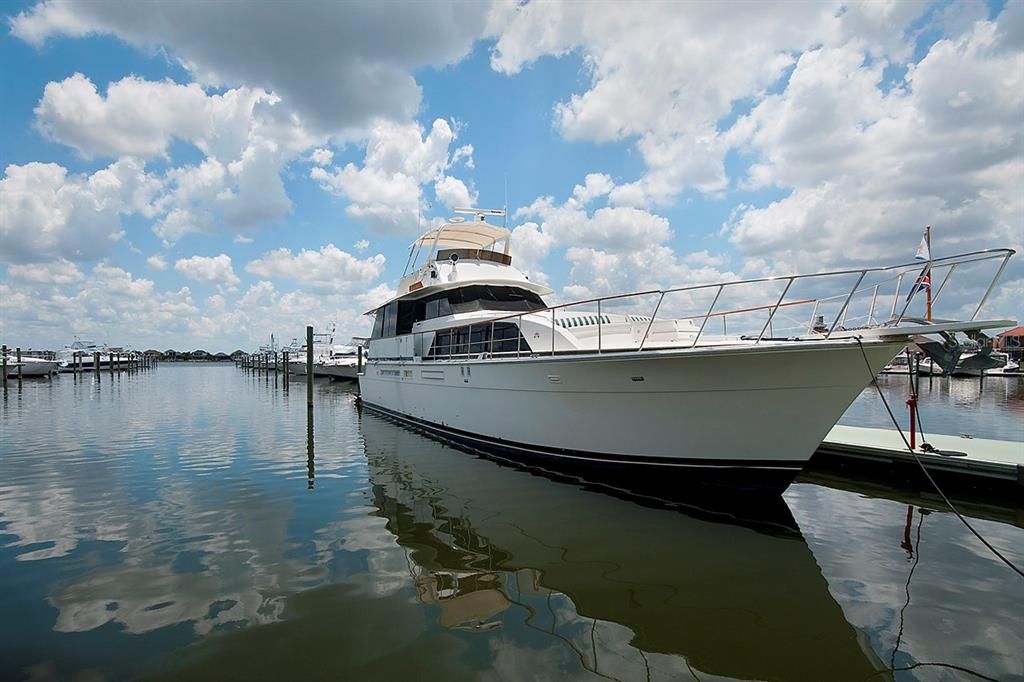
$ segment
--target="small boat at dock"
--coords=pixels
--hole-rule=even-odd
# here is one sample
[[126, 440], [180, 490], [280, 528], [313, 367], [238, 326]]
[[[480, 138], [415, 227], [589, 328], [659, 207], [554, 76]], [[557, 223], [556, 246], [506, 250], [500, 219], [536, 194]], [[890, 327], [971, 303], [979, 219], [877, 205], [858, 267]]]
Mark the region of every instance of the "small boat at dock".
[[7, 378], [17, 377], [20, 369], [22, 377], [48, 376], [57, 372], [59, 365], [58, 361], [34, 357], [22, 356], [20, 364], [15, 355], [7, 355]]

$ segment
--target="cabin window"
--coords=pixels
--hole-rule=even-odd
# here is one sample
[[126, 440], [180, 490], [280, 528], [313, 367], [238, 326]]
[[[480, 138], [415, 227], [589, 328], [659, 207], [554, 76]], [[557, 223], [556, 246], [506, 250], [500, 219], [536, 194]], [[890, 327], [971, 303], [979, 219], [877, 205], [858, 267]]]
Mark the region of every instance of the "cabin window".
[[523, 312], [546, 307], [543, 300], [535, 293], [516, 287], [474, 285], [442, 292], [421, 300], [420, 304], [415, 311], [416, 321], [428, 320], [457, 313], [484, 310]]
[[411, 333], [417, 316], [418, 301], [397, 301], [396, 326], [395, 334], [400, 335]]
[[380, 308], [375, 312], [374, 319], [374, 324], [371, 336], [371, 338], [379, 338], [382, 336], [384, 315], [384, 308]]
[[397, 302], [393, 302], [385, 306], [385, 317], [383, 325], [383, 336], [388, 337], [392, 337], [396, 335], [397, 323]]
[[494, 322], [437, 332], [435, 336], [427, 357], [442, 357], [474, 354], [492, 353], [496, 354], [522, 352], [531, 353], [530, 345], [521, 334], [517, 325], [510, 322]]

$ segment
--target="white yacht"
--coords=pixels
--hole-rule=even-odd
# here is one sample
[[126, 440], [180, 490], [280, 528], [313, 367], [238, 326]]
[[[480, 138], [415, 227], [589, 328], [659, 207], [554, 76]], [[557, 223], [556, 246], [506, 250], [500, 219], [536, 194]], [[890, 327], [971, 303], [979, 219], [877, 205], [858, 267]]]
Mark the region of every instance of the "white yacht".
[[885, 365], [881, 371], [882, 374], [911, 374], [911, 367], [906, 356], [903, 353], [893, 358], [892, 361]]
[[[791, 482], [841, 415], [876, 374], [912, 340], [924, 348], [928, 334], [1011, 326], [1006, 320], [931, 323], [906, 317], [907, 305], [884, 324], [852, 326], [853, 305], [871, 299], [872, 319], [880, 286], [900, 275], [892, 311], [902, 299], [899, 283], [921, 264], [718, 283], [613, 296], [548, 307], [543, 298], [553, 292], [511, 265], [508, 230], [486, 222], [487, 215], [504, 216], [501, 210], [464, 209], [473, 219], [457, 217], [417, 239], [411, 247], [409, 273], [400, 280], [396, 297], [372, 311], [374, 326], [359, 384], [363, 406], [478, 448], [548, 467], [614, 476], [678, 476], [680, 483], [724, 484], [731, 489], [781, 491]], [[935, 269], [983, 259], [1005, 264], [1014, 251], [1003, 249], [932, 261]], [[768, 305], [754, 306], [751, 286], [772, 291]], [[817, 283], [830, 297], [809, 299], [801, 294]], [[784, 335], [778, 331], [796, 313], [804, 320]], [[835, 294], [843, 280], [856, 280], [851, 289]], [[819, 320], [835, 310], [834, 322], [826, 328]], [[684, 306], [699, 314], [679, 314]]]
[[325, 358], [320, 362], [314, 365], [314, 374], [320, 376], [327, 376], [334, 379], [349, 380], [356, 380], [360, 360], [358, 355], [362, 350], [357, 346], [336, 344], [332, 346], [330, 357]]
[[109, 368], [112, 362], [116, 362], [115, 352], [121, 352], [121, 362], [127, 362], [127, 354], [120, 349], [111, 349], [105, 344], [98, 344], [93, 341], [75, 339], [72, 344], [66, 346], [56, 354], [60, 372], [73, 372], [77, 366], [84, 370], [94, 370], [95, 353], [99, 353], [99, 365], [101, 369]]
[[39, 376], [46, 376], [57, 372], [60, 364], [58, 361], [35, 357], [31, 357], [23, 355], [19, 364], [15, 354], [8, 354], [6, 364], [8, 377], [17, 377], [19, 365], [22, 377]]
[[[330, 372], [323, 370], [331, 361], [335, 354], [335, 349], [342, 347], [333, 344], [335, 328], [333, 324], [329, 332], [314, 332], [313, 337], [312, 353], [313, 357], [313, 376], [329, 375]], [[305, 375], [307, 371], [307, 361], [306, 344], [293, 339], [292, 345], [286, 348], [289, 352], [289, 372], [296, 375]], [[354, 369], [351, 378], [355, 378]], [[353, 368], [356, 361], [353, 359]]]

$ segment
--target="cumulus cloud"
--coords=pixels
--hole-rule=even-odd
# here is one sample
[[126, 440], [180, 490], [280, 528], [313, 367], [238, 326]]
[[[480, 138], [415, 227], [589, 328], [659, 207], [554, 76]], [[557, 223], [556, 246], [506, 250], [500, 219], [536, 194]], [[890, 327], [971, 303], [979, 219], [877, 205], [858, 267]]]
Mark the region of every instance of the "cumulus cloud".
[[[87, 274], [51, 277], [51, 287], [40, 288], [35, 283], [12, 279], [10, 283], [0, 283], [0, 316], [26, 337], [40, 339], [39, 345], [51, 345], [59, 338], [80, 335], [122, 343], [142, 339], [156, 340], [184, 332], [188, 318], [198, 312], [187, 286], [175, 291], [158, 291], [151, 280], [134, 277], [130, 272], [111, 264], [102, 262], [95, 265]], [[130, 339], [125, 338], [125, 330], [130, 330]]]
[[[538, 216], [541, 220], [541, 228], [558, 243], [604, 248], [614, 251], [627, 251], [653, 244], [663, 243], [672, 236], [669, 223], [665, 218], [644, 210], [631, 207], [602, 207], [590, 214], [575, 198], [556, 206], [552, 197], [543, 197], [516, 212], [516, 216]], [[581, 186], [577, 186], [581, 194], [587, 194]]]
[[875, 56], [911, 53], [902, 39], [907, 26], [925, 10], [922, 3], [843, 3], [837, 1], [818, 3], [653, 4], [640, 13], [627, 4], [601, 5], [601, 12], [584, 3], [528, 3], [516, 6], [503, 26], [491, 58], [492, 69], [512, 75], [544, 55], [560, 56], [580, 50], [590, 77], [589, 88], [554, 106], [554, 120], [566, 139], [600, 141], [631, 140], [647, 166], [643, 177], [615, 188], [610, 199], [618, 205], [645, 207], [672, 203], [680, 193], [691, 189], [718, 196], [730, 186], [724, 159], [732, 145], [727, 127], [721, 124], [750, 101], [756, 102], [793, 66], [793, 55], [819, 44], [840, 45], [856, 38]]
[[58, 164], [33, 162], [23, 165], [9, 165], [0, 184], [0, 260], [8, 262], [33, 262], [64, 258], [74, 261], [92, 260], [108, 254], [114, 242], [123, 236], [121, 215], [136, 213], [152, 215], [151, 201], [160, 184], [159, 180], [145, 171], [142, 162], [126, 157], [90, 175], [68, 174], [68, 170]]
[[477, 193], [471, 193], [462, 180], [451, 176], [445, 176], [436, 182], [434, 187], [435, 195], [439, 201], [449, 208], [462, 207], [470, 207], [475, 205], [477, 198]]
[[274, 3], [205, 3], [153, 2], [142, 5], [131, 3], [76, 3], [63, 0], [45, 0], [9, 19], [12, 34], [38, 47], [55, 36], [78, 37], [91, 34], [110, 34], [142, 49], [163, 46], [182, 63], [202, 86], [229, 87], [243, 84], [275, 92], [319, 132], [333, 133], [362, 128], [378, 117], [406, 121], [419, 109], [421, 92], [411, 72], [424, 65], [440, 66], [461, 60], [486, 27], [489, 9], [485, 3], [411, 3], [398, 12], [381, 11], [376, 5], [355, 3], [332, 4], [309, 1], [291, 3], [285, 13]]
[[75, 264], [65, 259], [49, 263], [24, 265], [12, 265], [8, 267], [7, 274], [10, 279], [27, 283], [40, 284], [66, 285], [82, 281], [85, 277]]
[[291, 280], [318, 292], [354, 293], [362, 291], [382, 274], [386, 259], [381, 253], [365, 259], [360, 259], [338, 248], [331, 243], [318, 250], [306, 250], [293, 254], [290, 250], [283, 248], [265, 254], [260, 258], [250, 261], [246, 266], [246, 271], [266, 279], [284, 279]]
[[233, 270], [231, 257], [224, 253], [214, 257], [194, 256], [184, 259], [177, 260], [175, 264], [175, 270], [191, 280], [206, 283], [211, 283], [230, 288], [235, 286], [241, 281]]
[[175, 138], [193, 145], [205, 156], [198, 164], [169, 167], [160, 178], [150, 175], [147, 187], [158, 195], [151, 203], [147, 217], [157, 219], [153, 226], [154, 233], [171, 243], [188, 233], [230, 231], [252, 228], [281, 219], [293, 209], [280, 177], [285, 165], [318, 141], [293, 114], [289, 114], [280, 104], [280, 98], [264, 90], [242, 87], [211, 95], [194, 83], [183, 85], [168, 81], [148, 81], [132, 76], [110, 84], [102, 95], [87, 77], [77, 73], [63, 81], [48, 83], [36, 111], [36, 127], [51, 139], [73, 148], [86, 158], [131, 155], [134, 160], [157, 156], [166, 159], [168, 147]]
[[328, 166], [332, 164], [334, 155], [330, 149], [320, 148], [316, 148], [310, 155], [310, 160], [314, 165], [323, 167], [324, 166]]
[[265, 91], [246, 88], [233, 89], [221, 94], [209, 95], [196, 83], [183, 85], [168, 81], [147, 81], [133, 75], [109, 84], [104, 97], [86, 76], [77, 73], [62, 81], [48, 83], [35, 110], [36, 126], [50, 139], [76, 149], [86, 157], [135, 156], [140, 158], [166, 156], [167, 148], [173, 137], [191, 142], [209, 155], [230, 159], [238, 156], [248, 139], [254, 108], [258, 102], [276, 103], [277, 99]]
[[361, 220], [378, 232], [395, 233], [414, 231], [419, 226], [422, 200], [422, 184], [432, 181], [440, 182], [445, 197], [450, 199], [457, 190], [452, 183], [443, 184], [443, 172], [450, 165], [449, 147], [456, 137], [452, 127], [443, 119], [435, 119], [428, 134], [419, 124], [379, 121], [370, 128], [363, 167], [350, 163], [341, 168], [328, 169], [317, 166], [311, 169], [310, 176], [325, 189], [345, 197], [351, 202], [345, 211], [351, 216]]
[[166, 260], [161, 256], [157, 254], [151, 256], [146, 259], [146, 264], [150, 269], [160, 271], [166, 270], [168, 265]]
[[741, 122], [748, 133], [748, 148], [757, 156], [746, 181], [754, 186], [771, 185], [793, 188], [789, 195], [764, 207], [745, 207], [731, 221], [730, 239], [743, 253], [774, 257], [800, 268], [880, 259], [904, 260], [912, 251], [925, 223], [933, 224], [934, 254], [948, 254], [984, 246], [1020, 246], [1024, 235], [1024, 197], [1019, 190], [1024, 173], [1024, 117], [1024, 53], [1004, 50], [997, 46], [998, 25], [983, 20], [957, 40], [938, 40], [919, 63], [912, 65], [900, 87], [882, 89], [884, 63], [871, 62], [859, 44], [813, 50], [801, 56], [785, 90], [764, 100]]
[[511, 238], [510, 251], [514, 256], [513, 264], [519, 269], [524, 272], [533, 280], [547, 285], [549, 277], [541, 268], [541, 264], [550, 252], [555, 241], [551, 234], [542, 230], [536, 222], [526, 222], [514, 228], [511, 232]]

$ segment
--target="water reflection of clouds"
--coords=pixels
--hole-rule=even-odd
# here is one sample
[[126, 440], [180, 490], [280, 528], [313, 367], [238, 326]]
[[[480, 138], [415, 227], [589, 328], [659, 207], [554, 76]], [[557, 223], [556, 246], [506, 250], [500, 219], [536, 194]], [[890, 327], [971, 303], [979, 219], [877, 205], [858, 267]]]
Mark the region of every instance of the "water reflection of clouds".
[[[935, 512], [923, 518], [918, 561], [909, 589], [910, 601], [903, 614], [904, 624], [897, 664], [917, 661], [954, 663], [1000, 679], [1024, 675], [1024, 634], [1019, 625], [1024, 609], [1024, 589], [1019, 578], [986, 551], [952, 514]], [[900, 611], [906, 600], [906, 583], [912, 563], [901, 543], [904, 538], [907, 505], [809, 485], [793, 485], [785, 495], [833, 592], [850, 623], [870, 634], [874, 649], [888, 662], [900, 631]], [[1024, 530], [999, 523], [976, 520], [972, 522], [996, 545], [1005, 548], [1016, 563], [1024, 562]], [[921, 512], [914, 510], [911, 535], [914, 539]]]
[[[904, 506], [803, 485], [787, 495], [814, 553], [796, 539], [769, 539], [728, 524], [704, 524], [556, 484], [452, 451], [377, 419], [369, 429], [359, 426], [348, 393], [318, 386], [315, 495], [294, 478], [306, 478], [305, 406], [299, 390], [288, 399], [259, 381], [236, 395], [247, 376], [181, 368], [160, 375], [161, 389], [146, 391], [128, 381], [112, 396], [100, 385], [100, 409], [76, 403], [84, 385], [52, 392], [42, 417], [62, 426], [42, 445], [22, 439], [0, 444], [0, 514], [16, 557], [51, 572], [44, 597], [58, 612], [52, 627], [59, 632], [95, 631], [108, 623], [136, 636], [186, 622], [195, 636], [249, 625], [252, 632], [307, 632], [307, 624], [280, 622], [308, 617], [344, 631], [382, 620], [348, 611], [354, 606], [400, 613], [408, 624], [389, 646], [411, 662], [428, 659], [416, 641], [441, 641], [455, 655], [484, 646], [491, 669], [474, 676], [515, 679], [553, 669], [571, 679], [591, 677], [588, 667], [616, 679], [691, 677], [697, 668], [729, 669], [702, 638], [733, 637], [754, 617], [726, 594], [711, 600], [735, 621], [716, 615], [723, 632], [703, 632], [701, 594], [679, 593], [696, 575], [710, 594], [732, 580], [742, 595], [761, 589], [748, 581], [751, 573], [764, 574], [766, 594], [819, 621], [827, 644], [863, 664], [871, 656], [859, 650], [846, 620], [869, 633], [876, 653], [884, 654], [893, 647], [908, 565], [900, 548]], [[923, 557], [914, 578], [901, 649], [917, 660], [953, 658], [978, 670], [1020, 674], [1008, 654], [1024, 646], [1006, 619], [1024, 609], [1019, 596], [946, 514], [926, 518], [922, 537]], [[382, 497], [367, 489], [366, 445], [396, 454], [380, 482]], [[486, 604], [445, 602], [448, 574], [456, 575], [466, 596], [484, 595]], [[511, 554], [549, 569], [541, 575], [529, 566], [481, 568], [486, 560], [506, 561]], [[502, 625], [438, 635], [436, 627], [473, 625], [468, 613]], [[401, 535], [419, 529], [430, 533], [429, 551], [399, 542]], [[984, 531], [1012, 551], [1021, 538], [989, 523]], [[430, 553], [446, 548], [468, 559], [461, 573]], [[101, 556], [82, 547], [88, 541], [108, 542], [118, 550]], [[844, 610], [846, 621], [829, 599], [815, 559]], [[165, 400], [183, 390], [202, 391], [203, 399]], [[611, 604], [607, 593], [623, 594], [627, 584], [631, 600]], [[345, 580], [344, 599], [331, 581]], [[711, 558], [727, 567], [716, 575]], [[126, 431], [102, 437], [117, 424]], [[401, 501], [402, 527], [394, 523]], [[699, 679], [724, 679], [698, 671]], [[445, 663], [464, 673], [461, 661]]]
[[[160, 390], [137, 390], [132, 377], [116, 377], [111, 386], [102, 378], [83, 405], [85, 380], [46, 387], [47, 410], [31, 402], [35, 419], [47, 421], [46, 429], [22, 429], [4, 444], [4, 483], [0, 487], [0, 513], [9, 547], [26, 547], [16, 558], [25, 561], [65, 559], [86, 572], [57, 584], [47, 598], [58, 611], [54, 628], [62, 632], [86, 631], [114, 621], [132, 634], [190, 621], [199, 635], [228, 623], [261, 624], [279, 619], [286, 595], [324, 583], [333, 552], [296, 553], [289, 524], [295, 513], [292, 497], [265, 490], [255, 479], [306, 469], [304, 408], [299, 419], [248, 419], [246, 413], [280, 409], [280, 395], [263, 391], [241, 408], [217, 373], [187, 368], [162, 369]], [[316, 541], [328, 547], [368, 545], [372, 570], [396, 576], [401, 552], [388, 553], [372, 532], [343, 523], [314, 530]], [[354, 428], [331, 429], [317, 464], [321, 474], [346, 476], [358, 467], [359, 442]], [[87, 567], [95, 561], [75, 551], [88, 540], [119, 543], [118, 563]], [[205, 393], [203, 401], [187, 399], [191, 392]]]

